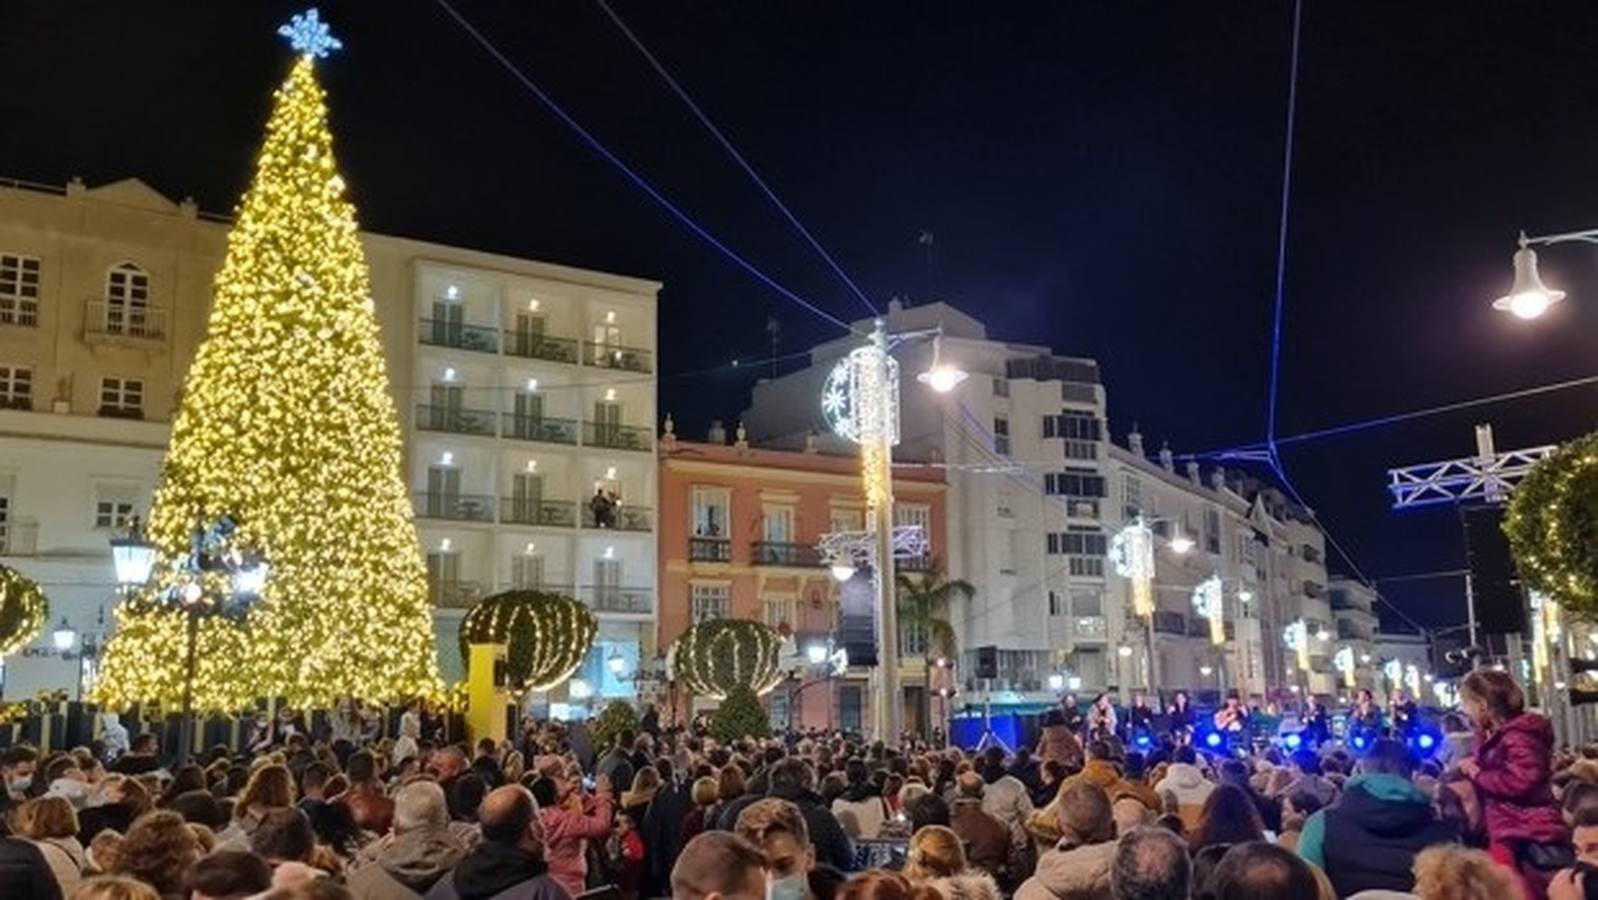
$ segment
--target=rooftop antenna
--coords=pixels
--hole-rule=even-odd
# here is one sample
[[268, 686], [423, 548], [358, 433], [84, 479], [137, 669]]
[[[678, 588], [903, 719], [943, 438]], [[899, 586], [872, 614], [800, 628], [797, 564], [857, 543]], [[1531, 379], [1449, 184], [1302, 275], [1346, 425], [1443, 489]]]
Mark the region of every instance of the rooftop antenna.
[[768, 316], [765, 327], [770, 341], [770, 356], [771, 376], [774, 380], [777, 376], [778, 355], [781, 330], [781, 324], [774, 316]]
[[936, 300], [936, 291], [934, 257], [934, 250], [935, 238], [933, 232], [928, 229], [923, 229], [918, 238], [918, 242], [924, 249], [925, 255], [927, 290], [927, 301], [931, 302]]

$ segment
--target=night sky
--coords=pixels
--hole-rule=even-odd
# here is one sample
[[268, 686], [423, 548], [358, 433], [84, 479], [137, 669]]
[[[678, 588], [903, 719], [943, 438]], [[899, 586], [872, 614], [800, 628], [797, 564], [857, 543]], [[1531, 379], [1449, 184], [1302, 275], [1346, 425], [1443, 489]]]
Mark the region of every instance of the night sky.
[[[1258, 441], [1264, 428], [1292, 7], [1281, 3], [623, 2], [615, 7], [874, 300], [945, 298], [988, 323], [990, 333], [1101, 361], [1117, 441], [1137, 420], [1150, 446], [1197, 452]], [[1543, 276], [1572, 296], [1529, 327], [1490, 310], [1489, 301], [1507, 289], [1516, 228], [1538, 233], [1597, 226], [1598, 5], [1309, 1], [1305, 4], [1279, 427], [1286, 434], [1598, 373], [1598, 280], [1591, 247], [1568, 246], [1543, 252]], [[835, 335], [836, 330], [745, 275], [674, 222], [577, 140], [432, 2], [322, 2], [321, 10], [347, 48], [319, 67], [330, 97], [337, 150], [366, 228], [661, 280], [661, 405], [688, 435], [744, 407], [753, 370], [688, 374], [768, 355], [767, 317], [779, 320], [783, 353]], [[229, 211], [246, 185], [270, 101], [292, 58], [274, 31], [297, 3], [0, 2], [0, 176], [52, 183], [138, 176], [173, 198], [192, 194], [205, 210]], [[578, 1], [493, 4], [461, 0], [457, 8], [587, 127], [708, 227], [790, 289], [844, 319], [863, 308], [749, 183], [595, 5]], [[1463, 556], [1452, 510], [1397, 515], [1386, 508], [1387, 467], [1470, 454], [1474, 421], [1493, 421], [1501, 449], [1560, 441], [1593, 428], [1598, 389], [1582, 388], [1286, 448], [1287, 472], [1369, 577], [1457, 568]], [[1458, 581], [1394, 582], [1383, 590], [1412, 616], [1435, 626], [1464, 621]], [[931, 278], [917, 235], [936, 233]]]

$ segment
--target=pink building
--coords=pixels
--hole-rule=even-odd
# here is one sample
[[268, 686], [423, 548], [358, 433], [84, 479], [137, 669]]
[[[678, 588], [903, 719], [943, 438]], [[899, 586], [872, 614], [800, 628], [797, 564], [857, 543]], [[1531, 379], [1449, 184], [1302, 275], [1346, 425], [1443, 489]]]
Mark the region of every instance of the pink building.
[[[741, 441], [732, 444], [683, 441], [668, 432], [660, 441], [658, 646], [665, 649], [696, 621], [725, 617], [760, 620], [792, 636], [800, 659], [808, 647], [826, 644], [838, 621], [838, 585], [814, 547], [823, 533], [864, 529], [865, 504], [858, 457], [754, 448]], [[800, 667], [799, 677], [786, 680], [767, 696], [774, 724], [859, 730], [870, 721], [869, 670], [854, 667], [837, 679], [813, 679]], [[930, 552], [925, 558], [899, 561], [899, 571], [928, 572], [946, 548], [944, 472], [936, 467], [895, 467], [895, 524], [920, 524], [929, 536]], [[933, 724], [946, 723], [948, 702], [936, 693], [953, 682], [949, 671], [936, 668], [929, 688], [921, 657], [925, 636], [901, 630], [901, 678], [906, 728], [920, 729], [930, 690]], [[703, 705], [703, 699], [678, 697], [672, 706], [679, 717]]]

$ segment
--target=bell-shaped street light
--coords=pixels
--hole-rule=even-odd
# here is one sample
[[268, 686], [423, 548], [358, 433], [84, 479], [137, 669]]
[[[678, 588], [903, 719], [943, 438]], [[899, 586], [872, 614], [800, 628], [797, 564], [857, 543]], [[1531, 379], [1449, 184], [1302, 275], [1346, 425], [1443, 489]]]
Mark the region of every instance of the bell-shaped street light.
[[1506, 311], [1522, 320], [1532, 320], [1541, 316], [1567, 295], [1564, 291], [1548, 288], [1540, 278], [1536, 252], [1530, 248], [1526, 235], [1522, 231], [1519, 241], [1519, 248], [1513, 256], [1515, 276], [1510, 292], [1492, 302], [1495, 310]]

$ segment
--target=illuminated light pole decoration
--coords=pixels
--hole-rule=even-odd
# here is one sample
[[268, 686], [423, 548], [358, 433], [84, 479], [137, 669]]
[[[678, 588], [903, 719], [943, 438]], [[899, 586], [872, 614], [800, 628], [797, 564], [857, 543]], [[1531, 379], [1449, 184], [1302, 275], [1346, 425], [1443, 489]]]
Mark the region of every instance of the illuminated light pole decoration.
[[1336, 651], [1333, 658], [1334, 668], [1342, 674], [1345, 687], [1352, 690], [1355, 686], [1355, 661], [1354, 652], [1351, 647], [1345, 646]]
[[1404, 672], [1404, 667], [1402, 661], [1397, 659], [1392, 659], [1383, 664], [1382, 671], [1387, 683], [1388, 692], [1402, 687]]
[[1212, 644], [1216, 646], [1225, 644], [1224, 601], [1224, 588], [1222, 580], [1218, 574], [1214, 574], [1196, 586], [1192, 595], [1192, 604], [1196, 613], [1208, 621]]
[[1286, 626], [1283, 633], [1284, 644], [1297, 655], [1297, 668], [1302, 672], [1307, 674], [1310, 669], [1310, 661], [1309, 638], [1307, 624], [1304, 619], [1298, 619]]
[[1413, 699], [1421, 697], [1421, 674], [1418, 666], [1414, 664], [1408, 664], [1405, 668], [1405, 685], [1407, 689], [1408, 696]]
[[1153, 531], [1142, 517], [1138, 515], [1111, 538], [1108, 555], [1117, 574], [1128, 579], [1134, 614], [1144, 620], [1147, 663], [1148, 688], [1152, 691], [1158, 682], [1153, 616], [1155, 610], [1154, 579], [1156, 570], [1154, 536]]

